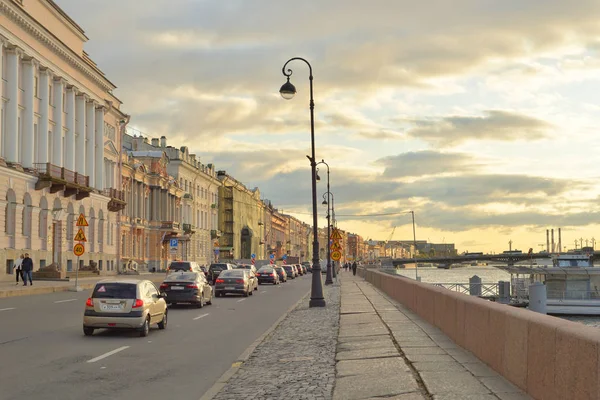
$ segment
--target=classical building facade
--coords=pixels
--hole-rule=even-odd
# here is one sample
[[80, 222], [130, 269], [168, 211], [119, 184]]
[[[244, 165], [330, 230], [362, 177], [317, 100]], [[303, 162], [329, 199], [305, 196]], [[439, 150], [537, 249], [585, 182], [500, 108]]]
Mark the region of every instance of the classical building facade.
[[[150, 139], [139, 136], [124, 135], [124, 147], [130, 156], [129, 168], [140, 171], [138, 180], [134, 182], [128, 176], [124, 176], [127, 199], [131, 196], [133, 203], [131, 207], [127, 207], [123, 221], [123, 238], [128, 244], [127, 249], [137, 249], [138, 253], [133, 254], [134, 262], [143, 262], [150, 268], [164, 269], [170, 260], [174, 259], [195, 261], [201, 264], [209, 264], [213, 259], [214, 255], [211, 235], [216, 236], [218, 225], [218, 188], [221, 184], [212, 166], [202, 164], [195, 154], [190, 154], [186, 146], [179, 149], [167, 145], [166, 137]], [[177, 248], [170, 247], [171, 239], [177, 239]], [[150, 247], [146, 253], [141, 249], [146, 242]], [[142, 260], [139, 254], [147, 254], [148, 259]], [[146, 183], [142, 182], [144, 172], [148, 176]], [[123, 261], [128, 263], [129, 257], [124, 256]], [[129, 186], [128, 182], [133, 182], [133, 187]], [[167, 208], [166, 214], [162, 208]]]
[[[116, 212], [126, 205], [117, 184], [120, 143], [120, 134], [128, 117], [119, 110], [121, 103], [113, 94], [114, 86], [82, 49], [88, 39], [82, 29], [51, 0], [8, 1], [0, 0], [0, 66], [2, 79], [0, 84], [2, 96], [0, 122], [0, 216], [3, 230], [0, 236], [0, 279], [11, 273], [13, 263], [20, 253], [28, 251], [34, 261], [35, 269], [53, 264], [64, 273], [73, 271], [77, 262], [82, 266], [93, 264], [104, 274], [116, 272]], [[84, 228], [87, 241], [84, 255], [78, 259], [72, 254], [78, 214], [84, 214], [90, 226]]]
[[218, 254], [220, 259], [242, 260], [249, 260], [254, 253], [257, 259], [262, 259], [265, 252], [263, 237], [264, 217], [264, 204], [260, 197], [260, 192], [258, 188], [251, 190], [229, 175], [224, 171], [218, 171], [217, 176], [223, 185], [219, 187], [219, 199], [218, 203], [219, 213], [219, 229], [222, 235], [218, 242]]

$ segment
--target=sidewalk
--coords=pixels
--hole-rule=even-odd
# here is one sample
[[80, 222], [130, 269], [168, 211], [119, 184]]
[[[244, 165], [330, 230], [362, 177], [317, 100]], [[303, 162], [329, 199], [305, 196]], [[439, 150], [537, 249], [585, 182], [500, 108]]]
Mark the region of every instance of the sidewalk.
[[243, 399], [346, 400], [378, 399], [407, 400], [433, 399], [440, 400], [524, 400], [530, 398], [467, 351], [459, 347], [438, 329], [425, 322], [405, 307], [390, 299], [361, 278], [348, 272], [338, 274], [340, 284], [323, 287], [328, 307], [309, 309], [307, 295], [269, 332], [257, 340], [255, 347], [251, 346], [201, 399], [230, 400]]
[[[0, 298], [30, 295], [44, 294], [56, 292], [65, 292], [75, 287], [75, 278], [68, 281], [52, 281], [34, 280], [33, 286], [24, 286], [21, 280], [17, 286], [14, 281], [0, 281]], [[141, 273], [138, 275], [111, 275], [94, 277], [80, 278], [78, 281], [78, 285], [85, 290], [92, 289], [97, 281], [104, 279], [148, 279], [157, 282], [162, 282], [165, 276], [164, 273]]]
[[383, 398], [408, 400], [425, 399], [464, 400], [487, 399], [518, 400], [531, 398], [481, 362], [469, 352], [459, 347], [437, 328], [426, 322], [402, 305], [390, 299], [361, 278], [344, 273], [342, 277], [340, 323], [336, 361], [337, 372], [333, 400], [349, 400]]

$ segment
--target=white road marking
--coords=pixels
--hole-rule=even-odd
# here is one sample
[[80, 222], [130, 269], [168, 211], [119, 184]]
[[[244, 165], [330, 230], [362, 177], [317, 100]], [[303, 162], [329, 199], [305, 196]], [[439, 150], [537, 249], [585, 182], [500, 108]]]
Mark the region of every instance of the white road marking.
[[2, 311], [8, 311], [17, 309], [15, 308], [3, 308], [5, 309], [0, 309], [0, 313]]
[[79, 299], [69, 299], [65, 300], [56, 301], [53, 303], [62, 303], [76, 301]]
[[204, 314], [203, 314], [197, 317], [193, 318], [193, 320], [197, 320], [205, 317], [209, 315], [208, 313]]
[[121, 347], [116, 349], [99, 356], [87, 361], [87, 363], [93, 363], [99, 361], [112, 355], [127, 349], [131, 346], [123, 346]]
[[266, 291], [262, 291], [260, 292], [261, 294], [266, 293]]
[[242, 302], [246, 300], [246, 298], [244, 298], [236, 301], [239, 303]]
[[103, 366], [99, 369], [107, 369], [105, 368], [107, 367]]

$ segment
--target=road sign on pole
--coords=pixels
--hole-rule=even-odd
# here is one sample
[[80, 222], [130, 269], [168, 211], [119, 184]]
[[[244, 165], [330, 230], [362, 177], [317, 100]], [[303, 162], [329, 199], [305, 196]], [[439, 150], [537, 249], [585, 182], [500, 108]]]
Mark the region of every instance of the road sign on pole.
[[85, 251], [85, 247], [84, 246], [82, 243], [78, 243], [74, 245], [73, 251], [75, 256], [79, 257], [83, 255]]
[[87, 221], [83, 213], [81, 213], [78, 218], [77, 223], [76, 221], [76, 226], [80, 227], [81, 226], [85, 226], [85, 227], [89, 226]]
[[331, 258], [335, 261], [339, 261], [341, 258], [341, 252], [337, 251], [332, 252], [331, 254]]
[[83, 242], [87, 242], [87, 241], [86, 237], [82, 228], [79, 228], [79, 229], [74, 239], [74, 241]]
[[256, 254], [252, 253], [254, 254], [251, 254], [251, 258], [254, 259], [256, 258]]

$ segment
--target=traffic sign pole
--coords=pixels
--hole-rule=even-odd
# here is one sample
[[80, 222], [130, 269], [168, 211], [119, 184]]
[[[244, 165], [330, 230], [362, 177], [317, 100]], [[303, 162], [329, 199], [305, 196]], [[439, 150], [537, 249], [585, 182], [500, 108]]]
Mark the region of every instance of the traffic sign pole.
[[73, 251], [77, 257], [76, 274], [75, 287], [70, 290], [72, 291], [79, 292], [83, 290], [78, 284], [78, 275], [80, 263], [80, 256], [84, 254], [85, 248], [82, 242], [87, 242], [84, 232], [82, 227], [86, 227], [89, 226], [87, 221], [83, 213], [81, 213], [77, 220], [76, 225], [79, 228], [74, 240], [79, 242], [74, 246]]

